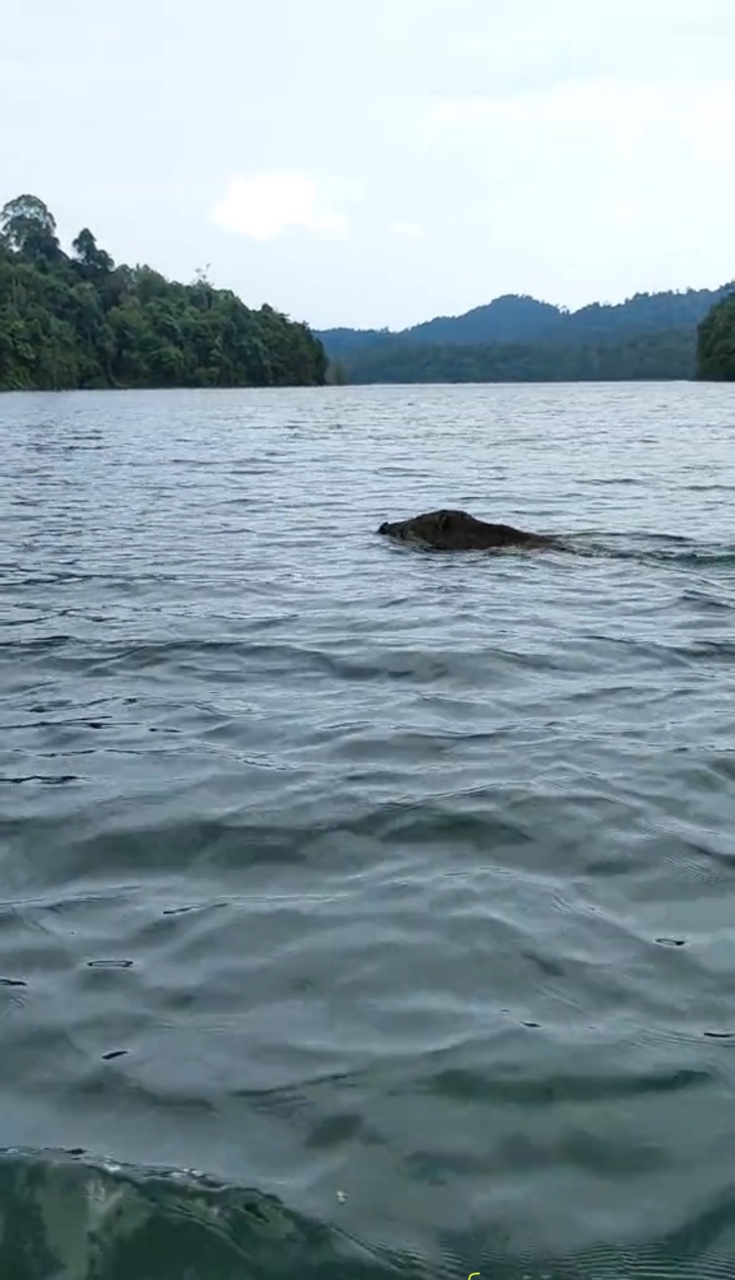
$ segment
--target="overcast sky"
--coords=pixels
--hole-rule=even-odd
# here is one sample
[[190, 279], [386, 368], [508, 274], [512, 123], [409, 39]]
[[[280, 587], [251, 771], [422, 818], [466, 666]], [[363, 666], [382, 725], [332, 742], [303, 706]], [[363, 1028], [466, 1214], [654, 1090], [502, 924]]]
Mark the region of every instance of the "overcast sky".
[[34, 0], [34, 5], [5, 4], [0, 39], [0, 203], [25, 191], [42, 197], [55, 214], [64, 246], [86, 224], [117, 261], [145, 262], [183, 281], [206, 265], [215, 284], [232, 288], [254, 307], [265, 301], [320, 328], [337, 325], [402, 327], [439, 314], [457, 314], [505, 292], [519, 292], [576, 308], [591, 300], [618, 301], [639, 290], [716, 286], [735, 277], [735, 0], [368, 0]]

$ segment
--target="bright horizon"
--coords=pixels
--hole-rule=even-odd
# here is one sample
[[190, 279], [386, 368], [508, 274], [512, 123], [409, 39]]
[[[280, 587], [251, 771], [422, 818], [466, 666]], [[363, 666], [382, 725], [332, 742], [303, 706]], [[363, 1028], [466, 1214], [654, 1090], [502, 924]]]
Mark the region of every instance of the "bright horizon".
[[636, 293], [719, 287], [735, 277], [730, 213], [735, 204], [735, 171], [729, 161], [735, 129], [735, 91], [730, 64], [735, 37], [733, 0], [650, 0], [646, 6], [627, 0], [596, 16], [582, 0], [519, 0], [511, 13], [485, 0], [457, 0], [450, 14], [444, 0], [380, 0], [350, 9], [334, 0], [276, 0], [265, 10], [247, 11], [232, 0], [212, 0], [205, 10], [191, 0], [130, 1], [124, 11], [99, 8], [92, 0], [37, 0], [32, 27], [16, 7], [5, 16], [0, 66], [0, 133], [5, 165], [0, 203], [26, 192], [40, 196], [55, 215], [64, 248], [84, 225], [117, 261], [145, 262], [170, 278], [190, 281], [199, 267], [254, 308], [266, 302], [317, 329], [341, 327], [402, 329], [438, 316], [456, 316], [505, 294], [525, 294], [573, 311], [592, 302], [618, 303]]

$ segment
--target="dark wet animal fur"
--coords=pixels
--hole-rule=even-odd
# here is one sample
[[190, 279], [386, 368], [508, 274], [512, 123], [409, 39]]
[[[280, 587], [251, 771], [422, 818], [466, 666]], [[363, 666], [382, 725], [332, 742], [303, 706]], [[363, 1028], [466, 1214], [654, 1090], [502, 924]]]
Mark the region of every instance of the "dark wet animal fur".
[[409, 519], [381, 524], [377, 532], [399, 541], [415, 542], [441, 550], [484, 550], [508, 547], [547, 548], [560, 546], [558, 540], [552, 537], [523, 531], [508, 525], [488, 523], [461, 511], [444, 509], [418, 515]]

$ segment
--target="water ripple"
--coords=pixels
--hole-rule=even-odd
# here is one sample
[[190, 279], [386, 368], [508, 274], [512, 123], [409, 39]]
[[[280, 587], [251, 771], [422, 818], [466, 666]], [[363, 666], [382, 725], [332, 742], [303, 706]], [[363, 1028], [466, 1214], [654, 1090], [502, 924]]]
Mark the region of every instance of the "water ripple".
[[[718, 1280], [735, 1273], [732, 1173], [734, 894], [735, 535], [730, 498], [735, 482], [728, 389], [676, 386], [345, 388], [296, 391], [4, 396], [0, 463], [8, 480], [0, 612], [0, 1082], [6, 1150], [0, 1156], [0, 1273], [22, 1280], [51, 1276], [197, 1279], [493, 1275], [501, 1280]], [[387, 546], [373, 532], [382, 518], [445, 504], [566, 536], [568, 552], [452, 557]]]

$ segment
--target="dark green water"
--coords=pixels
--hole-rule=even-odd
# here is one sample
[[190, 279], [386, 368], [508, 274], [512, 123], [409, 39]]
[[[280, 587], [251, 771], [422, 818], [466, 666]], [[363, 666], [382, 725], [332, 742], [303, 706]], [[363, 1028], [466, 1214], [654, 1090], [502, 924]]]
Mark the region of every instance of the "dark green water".
[[[735, 1277], [735, 389], [670, 384], [6, 396], [0, 400], [0, 561], [0, 1277], [5, 1280], [387, 1280], [389, 1276], [498, 1280], [648, 1280]], [[463, 506], [481, 516], [570, 535], [577, 552], [448, 557], [390, 545], [372, 532], [380, 521], [440, 505]]]

